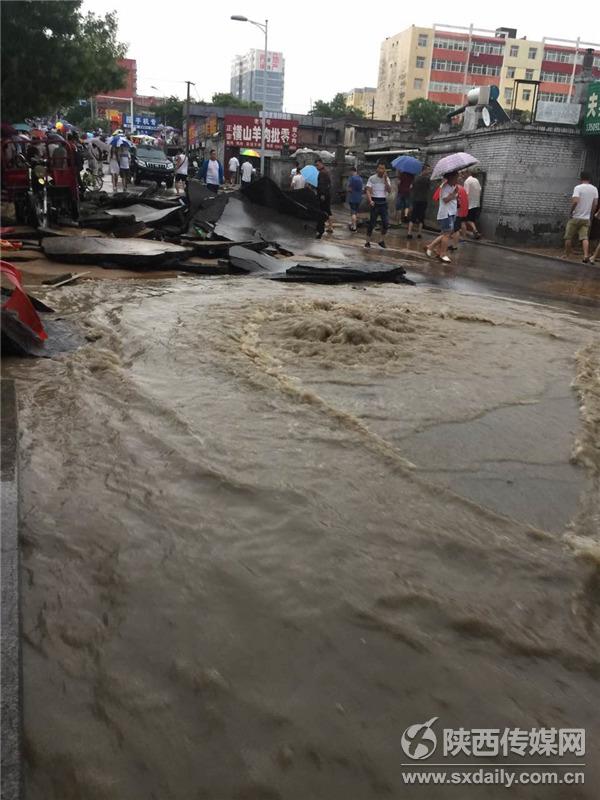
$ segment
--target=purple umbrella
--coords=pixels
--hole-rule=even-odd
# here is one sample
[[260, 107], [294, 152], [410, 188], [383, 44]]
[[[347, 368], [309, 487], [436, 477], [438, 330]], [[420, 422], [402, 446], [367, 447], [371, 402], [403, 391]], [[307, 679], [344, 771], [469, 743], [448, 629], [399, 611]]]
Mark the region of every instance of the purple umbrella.
[[435, 166], [431, 178], [434, 180], [440, 178], [449, 173], [461, 170], [478, 163], [478, 159], [467, 153], [459, 152], [447, 156], [440, 159]]

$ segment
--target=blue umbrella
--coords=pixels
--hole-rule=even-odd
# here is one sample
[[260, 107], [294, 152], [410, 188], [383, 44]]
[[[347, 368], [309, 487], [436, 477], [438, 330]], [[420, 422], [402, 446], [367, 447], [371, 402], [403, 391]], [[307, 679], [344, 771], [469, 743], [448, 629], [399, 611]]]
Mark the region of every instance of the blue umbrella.
[[318, 185], [318, 172], [317, 168], [313, 165], [307, 165], [300, 171], [306, 182], [310, 184], [315, 187], [319, 186]]
[[417, 175], [421, 173], [423, 166], [422, 162], [412, 156], [402, 155], [391, 161], [391, 166], [398, 171], [407, 173], [413, 175]]
[[117, 136], [113, 136], [109, 143], [111, 147], [117, 148], [124, 144], [129, 147], [133, 147], [133, 144], [124, 137], [119, 135], [115, 135]]

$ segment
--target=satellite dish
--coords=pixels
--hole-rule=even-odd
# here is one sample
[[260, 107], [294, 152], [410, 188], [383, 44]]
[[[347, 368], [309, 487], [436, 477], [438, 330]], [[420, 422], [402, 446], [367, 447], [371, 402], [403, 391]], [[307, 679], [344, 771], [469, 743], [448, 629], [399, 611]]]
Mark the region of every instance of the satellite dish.
[[484, 123], [485, 126], [488, 127], [491, 125], [491, 116], [488, 108], [484, 107], [482, 110], [482, 119]]

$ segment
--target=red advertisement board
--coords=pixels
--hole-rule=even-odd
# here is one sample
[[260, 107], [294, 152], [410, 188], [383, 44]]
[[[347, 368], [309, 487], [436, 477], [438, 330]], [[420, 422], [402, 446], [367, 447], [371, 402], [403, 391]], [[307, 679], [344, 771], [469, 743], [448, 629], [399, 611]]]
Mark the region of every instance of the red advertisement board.
[[[227, 146], [259, 149], [261, 145], [261, 121], [258, 117], [254, 118], [246, 116], [225, 116], [225, 142]], [[292, 151], [297, 148], [298, 140], [298, 121], [292, 120], [271, 118], [267, 117], [265, 129], [265, 149], [280, 151], [286, 143]]]

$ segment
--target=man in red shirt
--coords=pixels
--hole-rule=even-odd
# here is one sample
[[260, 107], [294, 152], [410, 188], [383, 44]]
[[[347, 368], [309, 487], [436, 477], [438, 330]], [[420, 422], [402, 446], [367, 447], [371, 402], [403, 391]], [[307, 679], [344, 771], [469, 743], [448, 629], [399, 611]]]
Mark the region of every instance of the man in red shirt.
[[408, 223], [410, 216], [411, 206], [410, 197], [415, 176], [405, 172], [398, 172], [398, 187], [396, 201], [396, 221], [401, 223], [404, 222]]

